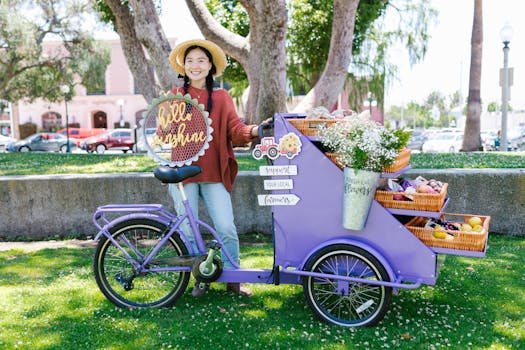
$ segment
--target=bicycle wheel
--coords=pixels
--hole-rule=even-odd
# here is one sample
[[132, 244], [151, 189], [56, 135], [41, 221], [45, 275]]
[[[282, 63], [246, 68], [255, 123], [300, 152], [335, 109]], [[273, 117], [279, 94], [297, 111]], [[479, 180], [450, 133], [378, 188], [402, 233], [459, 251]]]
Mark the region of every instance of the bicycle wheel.
[[[164, 307], [172, 305], [184, 292], [187, 287], [190, 276], [190, 271], [170, 271], [136, 274], [132, 265], [123, 254], [105, 235], [99, 242], [96, 249], [94, 259], [94, 271], [95, 279], [102, 293], [114, 304], [120, 307], [138, 308], [155, 307]], [[109, 230], [112, 236], [127, 252], [131, 256], [139, 262], [151, 252], [160, 240], [165, 227], [162, 223], [149, 219], [130, 219], [116, 225]], [[188, 254], [188, 250], [178, 235], [173, 235], [158, 252], [155, 258], [170, 258]], [[152, 263], [150, 267], [166, 267], [168, 263]], [[126, 241], [132, 243], [126, 245]]]
[[[303, 277], [303, 290], [309, 306], [321, 320], [341, 326], [349, 327], [368, 326], [376, 325], [384, 316], [391, 302], [392, 288], [356, 282], [347, 282], [328, 277], [308, 277]], [[384, 267], [375, 257], [363, 249], [354, 246], [341, 244], [326, 247], [321, 250], [310, 259], [305, 266], [305, 270], [330, 275], [346, 276], [372, 280], [389, 281], [389, 277]]]

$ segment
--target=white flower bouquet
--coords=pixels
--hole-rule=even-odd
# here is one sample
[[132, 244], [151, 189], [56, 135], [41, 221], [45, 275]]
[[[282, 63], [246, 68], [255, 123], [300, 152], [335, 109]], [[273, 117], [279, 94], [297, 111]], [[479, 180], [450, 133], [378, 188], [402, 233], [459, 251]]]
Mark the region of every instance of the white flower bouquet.
[[410, 133], [400, 129], [395, 130], [386, 128], [382, 125], [369, 119], [369, 113], [364, 112], [359, 115], [347, 118], [343, 121], [326, 126], [320, 126], [318, 133], [322, 143], [329, 151], [337, 154], [337, 160], [341, 167], [346, 167], [358, 170], [365, 170], [375, 172], [380, 172], [386, 167], [392, 164], [398, 155], [399, 151], [406, 145]]

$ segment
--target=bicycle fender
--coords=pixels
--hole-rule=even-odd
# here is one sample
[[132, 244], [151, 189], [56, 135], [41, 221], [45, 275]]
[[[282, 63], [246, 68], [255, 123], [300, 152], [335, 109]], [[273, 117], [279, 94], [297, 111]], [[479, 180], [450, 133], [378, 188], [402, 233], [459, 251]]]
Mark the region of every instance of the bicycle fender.
[[299, 268], [303, 270], [308, 260], [316, 253], [320, 250], [328, 246], [333, 245], [339, 244], [352, 245], [360, 248], [366, 251], [374, 256], [384, 267], [391, 281], [397, 281], [397, 276], [394, 272], [391, 266], [386, 258], [374, 248], [365, 242], [351, 239], [335, 239], [324, 242], [313, 249], [308, 253], [306, 257], [302, 262]]
[[[98, 241], [103, 234], [109, 237], [109, 229], [114, 226], [124, 221], [132, 219], [148, 219], [157, 221], [167, 226], [171, 222], [167, 218], [157, 215], [149, 213], [134, 213], [132, 214], [127, 214], [119, 217], [107, 222], [104, 226], [100, 226], [96, 221], [95, 224], [99, 229], [99, 231], [93, 240]], [[97, 218], [100, 219], [100, 217]]]

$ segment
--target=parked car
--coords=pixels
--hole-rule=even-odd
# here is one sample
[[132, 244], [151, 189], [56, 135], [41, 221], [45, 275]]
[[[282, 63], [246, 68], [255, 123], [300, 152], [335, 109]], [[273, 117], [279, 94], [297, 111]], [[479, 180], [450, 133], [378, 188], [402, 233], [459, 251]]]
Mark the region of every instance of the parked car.
[[102, 128], [80, 128], [71, 127], [67, 128], [64, 128], [57, 131], [57, 133], [61, 134], [67, 137], [68, 130], [69, 132], [69, 136], [70, 138], [74, 138], [77, 142], [77, 146], [80, 147], [81, 140], [82, 140], [89, 137], [98, 135], [106, 131], [106, 129]]
[[428, 137], [423, 131], [419, 130], [414, 130], [408, 142], [407, 143], [406, 147], [413, 150], [417, 150], [421, 151], [422, 150], [422, 146], [428, 139]]
[[[507, 135], [507, 151], [518, 151], [525, 150], [525, 134], [522, 129], [518, 128], [519, 129], [514, 129], [508, 130]], [[501, 141], [497, 135], [495, 141], [495, 145], [494, 150], [499, 150]]]
[[508, 149], [510, 151], [517, 151], [522, 150], [525, 145], [525, 135], [521, 133], [522, 132], [518, 129], [512, 129], [507, 132]]
[[14, 142], [15, 140], [14, 138], [10, 137], [0, 134], [0, 151], [6, 150], [5, 149], [7, 144], [11, 142]]
[[[137, 133], [137, 139], [138, 137], [137, 144], [137, 151], [140, 152], [145, 152], [147, 151], [143, 136], [143, 130], [138, 128]], [[151, 145], [152, 140], [156, 132], [156, 128], [146, 128], [145, 132], [148, 144]]]
[[436, 137], [425, 142], [422, 147], [422, 152], [447, 153], [459, 152], [462, 146], [463, 140], [463, 133], [455, 132], [445, 132], [437, 134]]
[[[171, 151], [171, 144], [154, 144], [154, 138], [156, 134], [157, 128], [146, 128], [145, 133], [146, 134], [147, 144], [151, 147], [153, 151], [157, 152], [166, 151]], [[143, 132], [140, 128], [137, 132], [137, 148], [136, 146], [138, 152], [145, 152], [147, 151], [143, 136]]]
[[[28, 136], [27, 138], [6, 144], [6, 150], [12, 152], [25, 152], [32, 151], [55, 152], [61, 152], [65, 153], [67, 150], [67, 138], [63, 135], [56, 133], [39, 133]], [[77, 147], [75, 140], [71, 139], [69, 142], [70, 151], [76, 149]]]
[[480, 132], [480, 136], [482, 141], [483, 150], [486, 151], [493, 151], [497, 150], [496, 143], [497, 145], [498, 139], [497, 130], [483, 130]]
[[96, 136], [89, 137], [81, 141], [81, 149], [85, 150], [89, 153], [95, 152], [101, 154], [108, 150], [121, 150], [125, 153], [129, 151], [133, 152], [135, 141], [134, 141], [133, 129], [122, 129], [109, 130]]

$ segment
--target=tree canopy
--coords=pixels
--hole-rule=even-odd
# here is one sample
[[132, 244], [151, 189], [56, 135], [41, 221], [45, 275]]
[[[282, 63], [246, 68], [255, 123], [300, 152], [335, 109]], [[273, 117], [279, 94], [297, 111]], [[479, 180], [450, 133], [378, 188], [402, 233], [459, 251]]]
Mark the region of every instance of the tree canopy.
[[[43, 1], [13, 0], [0, 2], [0, 98], [12, 102], [24, 99], [30, 102], [39, 97], [49, 101], [57, 101], [64, 98], [59, 86], [65, 83], [71, 87], [80, 83], [90, 91], [103, 91], [106, 67], [110, 63], [109, 48], [104, 47], [83, 29], [93, 13], [88, 0], [80, 1], [57, 0]], [[57, 41], [58, 45], [51, 44]]]

